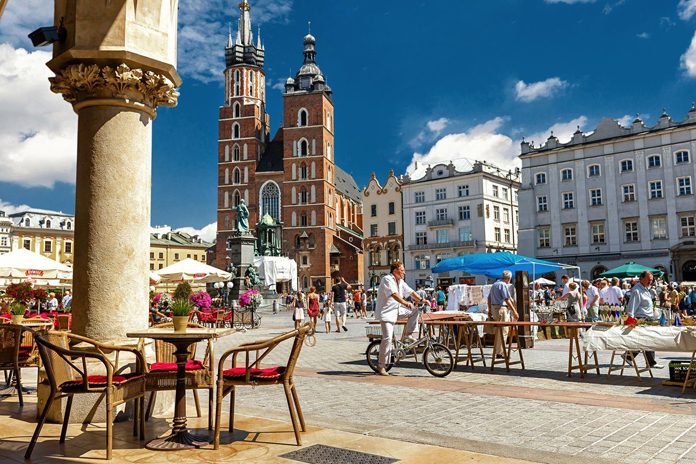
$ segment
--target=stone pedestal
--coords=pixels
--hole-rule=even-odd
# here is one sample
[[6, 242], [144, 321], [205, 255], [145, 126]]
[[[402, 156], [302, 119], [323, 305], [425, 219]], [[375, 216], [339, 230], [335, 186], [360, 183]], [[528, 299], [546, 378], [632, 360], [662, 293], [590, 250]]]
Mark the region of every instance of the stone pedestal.
[[233, 279], [234, 285], [230, 293], [230, 299], [238, 300], [240, 294], [247, 290], [245, 283], [245, 273], [248, 267], [253, 264], [254, 256], [254, 246], [256, 239], [252, 234], [240, 234], [229, 238], [230, 248], [228, 252], [232, 263], [237, 269], [236, 274], [237, 276]]

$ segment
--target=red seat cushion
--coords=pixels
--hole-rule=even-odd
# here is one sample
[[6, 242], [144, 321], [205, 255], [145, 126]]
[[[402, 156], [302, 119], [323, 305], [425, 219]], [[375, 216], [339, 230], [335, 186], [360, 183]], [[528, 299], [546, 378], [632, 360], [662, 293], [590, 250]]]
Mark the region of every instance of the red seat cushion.
[[27, 358], [32, 354], [33, 348], [32, 346], [20, 346], [19, 351], [19, 359], [23, 359]]
[[[159, 362], [151, 364], [150, 368], [151, 372], [157, 371], [176, 372], [177, 370], [177, 363], [170, 363]], [[205, 368], [202, 362], [198, 360], [188, 360], [185, 369], [188, 370], [200, 370]]]
[[[282, 377], [286, 370], [286, 366], [273, 366], [261, 369], [257, 368], [250, 368], [251, 373], [250, 378], [254, 380], [276, 380]], [[235, 379], [245, 378], [246, 372], [246, 367], [235, 367], [223, 371], [223, 376], [228, 378]]]
[[[139, 373], [126, 373], [119, 375], [113, 375], [112, 380], [114, 386], [120, 386], [128, 382], [139, 379], [144, 378], [144, 375]], [[87, 377], [90, 388], [103, 388], [107, 386], [107, 376], [103, 375], [92, 375]], [[61, 385], [61, 389], [65, 391], [74, 390], [79, 390], [83, 389], [83, 379], [79, 378], [71, 381], [65, 382]]]

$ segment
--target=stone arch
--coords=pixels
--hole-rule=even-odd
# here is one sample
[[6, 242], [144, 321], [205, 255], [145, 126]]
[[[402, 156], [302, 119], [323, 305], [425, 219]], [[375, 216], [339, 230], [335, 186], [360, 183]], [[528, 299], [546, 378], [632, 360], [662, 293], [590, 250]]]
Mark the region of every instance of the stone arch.
[[599, 277], [599, 275], [607, 271], [608, 269], [606, 266], [602, 265], [598, 265], [594, 267], [593, 267], [590, 273], [591, 279], [593, 280]]
[[297, 126], [299, 127], [303, 127], [308, 125], [309, 114], [307, 110], [308, 109], [302, 108], [298, 110], [297, 122]]
[[241, 117], [241, 106], [239, 102], [235, 102], [233, 105], [233, 116], [234, 118], [238, 118]]
[[303, 157], [309, 156], [309, 143], [307, 139], [303, 138], [299, 140], [298, 145], [298, 156]]
[[233, 161], [240, 161], [240, 149], [238, 144], [235, 144], [233, 147], [233, 158], [232, 156]]

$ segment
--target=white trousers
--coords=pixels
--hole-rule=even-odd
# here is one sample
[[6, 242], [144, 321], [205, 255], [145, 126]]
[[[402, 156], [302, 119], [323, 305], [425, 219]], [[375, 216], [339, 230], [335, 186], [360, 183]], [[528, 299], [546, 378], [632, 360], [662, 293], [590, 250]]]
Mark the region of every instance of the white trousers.
[[[381, 321], [381, 327], [382, 335], [379, 353], [378, 367], [386, 367], [387, 360], [391, 359], [392, 343], [395, 322], [391, 321]], [[421, 311], [417, 308], [411, 309], [404, 307], [400, 307], [398, 313], [397, 320], [402, 320], [407, 319], [405, 334], [408, 336], [417, 336], [419, 328], [418, 323], [418, 316]]]

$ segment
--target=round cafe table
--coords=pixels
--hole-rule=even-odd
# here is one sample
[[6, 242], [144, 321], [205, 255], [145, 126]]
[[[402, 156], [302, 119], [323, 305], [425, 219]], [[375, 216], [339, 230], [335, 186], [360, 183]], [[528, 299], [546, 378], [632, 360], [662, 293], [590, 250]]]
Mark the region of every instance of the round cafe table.
[[185, 368], [189, 355], [189, 346], [204, 340], [217, 338], [231, 334], [235, 330], [227, 328], [216, 329], [208, 328], [187, 328], [187, 332], [174, 332], [172, 328], [151, 328], [145, 330], [128, 332], [127, 336], [131, 338], [147, 338], [161, 340], [174, 345], [176, 349], [175, 354], [177, 366], [177, 373], [175, 403], [175, 411], [173, 422], [172, 433], [167, 437], [155, 439], [146, 444], [146, 448], [153, 450], [173, 451], [201, 447], [209, 444], [208, 440], [193, 436], [187, 429], [185, 388], [186, 374]]

